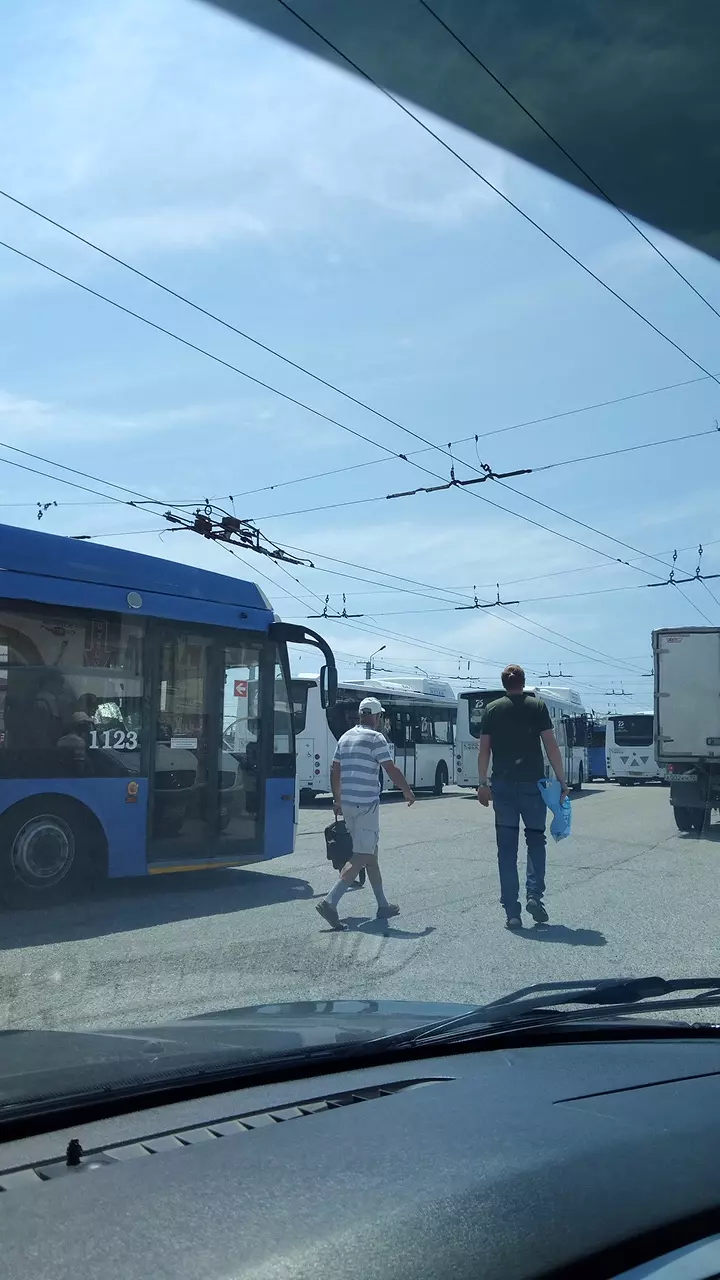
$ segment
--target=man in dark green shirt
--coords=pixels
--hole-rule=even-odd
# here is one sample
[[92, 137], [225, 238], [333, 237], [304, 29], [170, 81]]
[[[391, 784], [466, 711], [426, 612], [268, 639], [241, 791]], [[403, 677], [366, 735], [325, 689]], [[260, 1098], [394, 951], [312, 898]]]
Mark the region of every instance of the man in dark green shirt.
[[[542, 745], [566, 796], [568, 791], [562, 759], [547, 707], [541, 698], [525, 691], [525, 672], [513, 663], [503, 671], [501, 679], [507, 694], [487, 705], [481, 724], [478, 799], [486, 808], [492, 798], [495, 819], [502, 904], [506, 913], [508, 929], [520, 929], [522, 925], [517, 862], [520, 817], [524, 824], [527, 849], [526, 891], [528, 912], [537, 923], [547, 923], [548, 915], [544, 905], [546, 850], [546, 806], [537, 784], [545, 775]], [[492, 788], [486, 778], [492, 753]]]

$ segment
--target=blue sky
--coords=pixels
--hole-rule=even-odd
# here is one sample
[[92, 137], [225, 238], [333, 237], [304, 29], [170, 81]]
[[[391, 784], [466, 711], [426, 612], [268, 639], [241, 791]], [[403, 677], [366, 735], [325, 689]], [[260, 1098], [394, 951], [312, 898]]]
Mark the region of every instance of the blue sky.
[[[378, 92], [348, 75], [190, 0], [59, 5], [39, 1], [8, 11], [0, 60], [0, 185], [439, 445], [701, 376], [696, 367], [645, 327]], [[704, 571], [720, 572], [716, 485], [720, 435], [551, 470], [511, 481], [518, 494], [489, 483], [471, 495], [457, 491], [320, 512], [311, 508], [383, 495], [434, 481], [361, 442], [0, 248], [0, 440], [170, 502], [236, 495], [235, 508], [279, 543], [308, 549], [319, 568], [286, 573], [253, 556], [254, 574], [284, 617], [303, 621], [329, 592], [332, 606], [364, 615], [353, 624], [322, 623], [346, 674], [383, 643], [379, 664], [389, 671], [468, 675], [485, 685], [507, 661], [570, 675], [589, 706], [605, 710], [607, 689], [626, 690], [619, 709], [650, 705], [650, 631], [660, 625], [720, 623], [720, 604], [701, 586], [647, 590], [638, 586], [665, 569], [650, 559], [626, 568], [557, 536], [562, 533], [614, 557], [632, 553], [526, 500], [524, 493], [668, 563], [673, 549], [705, 545]], [[432, 125], [501, 189], [706, 367], [718, 373], [720, 322], [613, 210], [440, 121]], [[0, 198], [0, 237], [399, 453], [418, 447], [417, 442]], [[457, 446], [457, 458], [502, 470], [530, 467], [711, 428], [720, 415], [718, 384], [701, 379], [683, 387], [499, 434]], [[40, 526], [50, 532], [100, 534], [109, 544], [244, 574], [220, 549], [186, 533], [158, 535], [162, 520], [91, 496], [8, 464], [31, 461], [0, 448], [0, 519], [37, 528], [35, 503], [57, 500]], [[720, 310], [720, 266], [652, 230], [663, 250]], [[499, 580], [502, 598], [521, 601], [512, 610], [455, 612], [464, 597], [493, 598]], [[354, 472], [263, 492], [248, 492], [334, 468], [379, 460]], [[449, 459], [434, 451], [416, 461], [446, 476]], [[692, 573], [697, 555], [687, 549], [678, 562]]]

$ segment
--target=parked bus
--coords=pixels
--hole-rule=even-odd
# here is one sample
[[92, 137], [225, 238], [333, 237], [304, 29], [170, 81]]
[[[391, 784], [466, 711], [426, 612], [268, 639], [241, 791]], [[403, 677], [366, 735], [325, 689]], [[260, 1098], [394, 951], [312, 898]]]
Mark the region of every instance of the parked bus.
[[590, 719], [588, 723], [588, 780], [596, 779], [606, 781], [608, 780], [606, 751], [606, 719]]
[[[538, 686], [527, 690], [543, 699], [549, 710], [553, 727], [564, 762], [568, 784], [578, 793], [588, 777], [587, 736], [587, 716], [578, 693], [571, 689]], [[464, 691], [458, 695], [458, 706], [456, 738], [455, 779], [459, 786], [474, 787], [478, 785], [478, 753], [481, 725], [485, 709], [489, 703], [506, 695], [503, 689]], [[552, 771], [546, 759], [545, 764], [545, 776], [551, 776]]]
[[[381, 729], [389, 743], [396, 763], [415, 790], [431, 790], [438, 795], [453, 778], [453, 747], [457, 702], [451, 685], [429, 679], [387, 682], [362, 680], [339, 683], [335, 704], [323, 711], [318, 678], [314, 676], [300, 676], [291, 682], [297, 744], [298, 776], [301, 797], [307, 799], [330, 792], [330, 769], [338, 738], [356, 723], [359, 704], [363, 697], [375, 695], [385, 708]], [[383, 772], [383, 790], [395, 790], [394, 786]]]
[[337, 685], [333, 653], [317, 633], [276, 621], [267, 599], [254, 583], [122, 550], [12, 527], [0, 527], [0, 889], [8, 898], [44, 902], [90, 876], [122, 877], [239, 865], [280, 856], [293, 850], [295, 822], [295, 745], [289, 688], [288, 641], [317, 646], [325, 657], [323, 688], [332, 699]]
[[654, 747], [654, 727], [653, 714], [649, 712], [638, 714], [614, 714], [607, 717], [606, 755], [608, 780], [627, 786], [650, 781], [663, 780], [664, 774], [656, 763]]

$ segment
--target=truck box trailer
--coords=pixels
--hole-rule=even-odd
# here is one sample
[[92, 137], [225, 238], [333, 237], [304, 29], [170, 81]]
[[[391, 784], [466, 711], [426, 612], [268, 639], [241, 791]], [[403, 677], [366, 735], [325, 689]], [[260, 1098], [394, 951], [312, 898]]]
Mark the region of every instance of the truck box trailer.
[[700, 830], [710, 822], [713, 809], [720, 808], [720, 628], [707, 627], [662, 628], [653, 632], [655, 694], [654, 721], [655, 754], [658, 765], [665, 769], [670, 783], [670, 799], [678, 828], [683, 831]]

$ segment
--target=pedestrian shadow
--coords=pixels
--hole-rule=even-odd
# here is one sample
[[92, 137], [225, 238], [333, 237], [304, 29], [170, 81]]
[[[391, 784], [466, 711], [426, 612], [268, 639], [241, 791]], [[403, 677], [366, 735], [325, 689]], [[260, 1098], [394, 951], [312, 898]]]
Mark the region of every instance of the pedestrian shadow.
[[557, 943], [575, 946], [607, 946], [607, 939], [600, 931], [583, 928], [574, 929], [562, 924], [537, 925], [529, 929], [514, 930], [512, 935], [536, 942]]
[[374, 917], [344, 917], [343, 922], [348, 930], [382, 936], [411, 939], [423, 938], [435, 932], [435, 926], [425, 926], [422, 930], [412, 931], [399, 928], [384, 920], [379, 920]]

